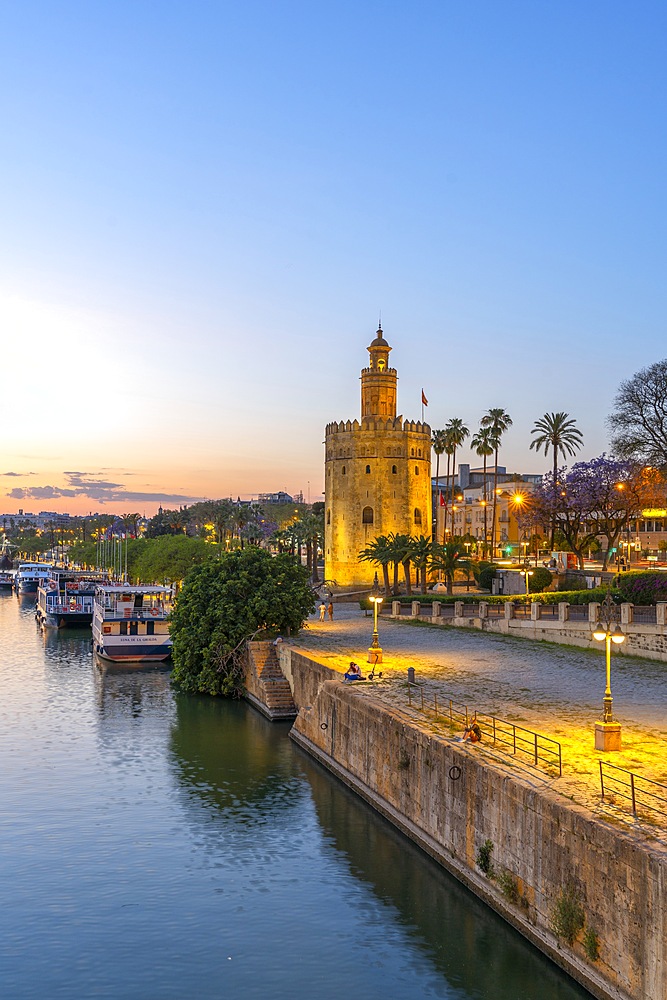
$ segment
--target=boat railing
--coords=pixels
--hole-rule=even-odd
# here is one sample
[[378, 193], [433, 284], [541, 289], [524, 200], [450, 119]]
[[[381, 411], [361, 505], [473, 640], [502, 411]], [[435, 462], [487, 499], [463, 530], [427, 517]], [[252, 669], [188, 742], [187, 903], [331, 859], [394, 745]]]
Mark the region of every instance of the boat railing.
[[156, 621], [165, 620], [170, 613], [171, 608], [163, 606], [143, 606], [139, 608], [129, 605], [124, 605], [120, 607], [107, 607], [103, 608], [103, 616], [105, 621], [114, 620], [131, 620], [135, 619], [148, 621], [151, 620]]

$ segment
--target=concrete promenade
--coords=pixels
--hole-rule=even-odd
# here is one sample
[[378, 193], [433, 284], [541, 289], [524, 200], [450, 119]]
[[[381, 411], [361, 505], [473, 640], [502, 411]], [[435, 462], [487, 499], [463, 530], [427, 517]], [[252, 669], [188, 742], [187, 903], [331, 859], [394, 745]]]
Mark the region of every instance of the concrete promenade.
[[[615, 719], [623, 725], [623, 750], [603, 755], [594, 750], [594, 722], [600, 718], [605, 682], [604, 646], [598, 652], [445, 626], [380, 619], [380, 643], [384, 651], [383, 680], [358, 686], [358, 691], [371, 693], [404, 711], [425, 728], [449, 736], [449, 728], [407, 704], [407, 667], [412, 666], [430, 704], [435, 693], [441, 706], [448, 698], [472, 711], [494, 715], [557, 740], [563, 748], [563, 776], [554, 778], [531, 768], [520, 768], [537, 785], [545, 785], [615, 822], [624, 824], [638, 836], [667, 841], [667, 819], [637, 822], [626, 809], [600, 802], [599, 762], [600, 758], [667, 786], [667, 665], [656, 661], [625, 657], [612, 658], [612, 687]], [[314, 615], [292, 645], [321, 662], [342, 672], [353, 658], [367, 674], [366, 652], [372, 636], [372, 620], [355, 605], [336, 604], [333, 622], [320, 623]], [[494, 762], [515, 771], [517, 760], [487, 745], [466, 746], [467, 752], [493, 755]]]

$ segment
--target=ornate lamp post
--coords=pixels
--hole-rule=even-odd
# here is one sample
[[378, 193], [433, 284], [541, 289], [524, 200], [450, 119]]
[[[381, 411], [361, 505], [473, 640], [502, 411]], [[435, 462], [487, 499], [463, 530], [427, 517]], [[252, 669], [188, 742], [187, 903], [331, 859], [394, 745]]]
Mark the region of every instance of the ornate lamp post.
[[374, 626], [371, 646], [368, 649], [368, 653], [367, 662], [374, 664], [382, 663], [382, 649], [379, 644], [378, 625], [378, 616], [379, 606], [383, 600], [379, 584], [377, 572], [374, 577], [373, 587], [368, 599], [373, 603], [374, 609]]
[[595, 724], [595, 749], [605, 751], [617, 751], [621, 749], [621, 725], [613, 720], [612, 707], [612, 696], [610, 683], [611, 661], [611, 643], [619, 645], [625, 641], [625, 636], [617, 623], [617, 610], [609, 591], [600, 607], [600, 614], [598, 626], [593, 633], [593, 638], [598, 641], [604, 641], [606, 654], [606, 685], [603, 701], [603, 716], [602, 721]]
[[529, 570], [526, 566], [522, 571], [521, 569], [520, 574], [524, 576], [525, 580], [525, 592], [527, 596], [529, 593], [529, 577], [533, 575], [533, 570]]

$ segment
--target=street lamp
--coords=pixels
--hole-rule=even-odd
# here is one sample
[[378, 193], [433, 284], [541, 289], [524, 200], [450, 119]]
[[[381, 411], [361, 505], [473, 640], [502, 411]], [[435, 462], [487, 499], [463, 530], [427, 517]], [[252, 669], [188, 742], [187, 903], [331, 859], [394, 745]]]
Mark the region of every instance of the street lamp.
[[527, 596], [529, 593], [529, 577], [533, 575], [533, 571], [526, 568], [522, 570], [521, 569], [520, 574], [524, 576], [525, 580], [525, 592]]
[[609, 592], [600, 607], [600, 617], [598, 625], [592, 634], [595, 640], [605, 642], [606, 662], [606, 686], [603, 701], [603, 716], [602, 721], [595, 724], [595, 749], [605, 751], [617, 751], [621, 749], [621, 725], [613, 720], [612, 707], [612, 696], [610, 683], [611, 661], [611, 644], [620, 645], [625, 641], [625, 636], [616, 621], [616, 607]]
[[377, 664], [382, 662], [382, 649], [379, 644], [378, 627], [378, 615], [379, 605], [383, 602], [383, 597], [380, 590], [377, 572], [374, 577], [373, 587], [368, 599], [373, 603], [374, 609], [374, 626], [371, 646], [368, 649], [368, 653], [367, 662]]

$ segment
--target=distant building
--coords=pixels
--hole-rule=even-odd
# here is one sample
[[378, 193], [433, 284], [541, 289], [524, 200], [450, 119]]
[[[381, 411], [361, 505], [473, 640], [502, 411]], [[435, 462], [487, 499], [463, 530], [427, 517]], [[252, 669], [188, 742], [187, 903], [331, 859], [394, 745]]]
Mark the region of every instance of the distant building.
[[258, 502], [268, 504], [279, 504], [296, 502], [292, 496], [283, 491], [279, 491], [272, 493], [262, 493], [258, 495]]
[[431, 499], [430, 478], [431, 456], [431, 430], [427, 423], [407, 421], [396, 414], [397, 390], [397, 371], [389, 366], [390, 348], [380, 327], [368, 349], [371, 361], [361, 374], [361, 420], [333, 422], [327, 425], [325, 435], [325, 578], [340, 587], [351, 589], [371, 586], [377, 566], [359, 560], [359, 552], [377, 537], [391, 533], [431, 536]]

